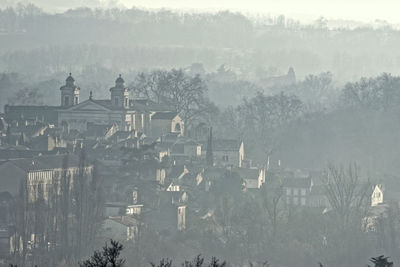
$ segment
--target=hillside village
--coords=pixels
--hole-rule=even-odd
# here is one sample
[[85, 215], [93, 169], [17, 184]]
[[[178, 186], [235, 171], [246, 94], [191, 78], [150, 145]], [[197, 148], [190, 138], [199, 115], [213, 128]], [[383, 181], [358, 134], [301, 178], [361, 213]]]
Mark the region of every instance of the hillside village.
[[[7, 263], [22, 255], [25, 262], [49, 263], [49, 259], [37, 251], [46, 243], [46, 251], [50, 252], [59, 248], [76, 250], [76, 256], [83, 256], [79, 250], [93, 245], [87, 241], [94, 238], [100, 244], [111, 238], [122, 241], [137, 249], [135, 253], [140, 253], [140, 247], [146, 247], [146, 235], [151, 231], [165, 242], [176, 242], [184, 235], [194, 235], [198, 231], [218, 237], [222, 243], [228, 243], [234, 229], [230, 221], [235, 209], [247, 209], [239, 204], [260, 196], [264, 201], [267, 216], [275, 227], [278, 222], [277, 210], [309, 209], [321, 215], [328, 214], [332, 208], [330, 194], [332, 180], [324, 180], [326, 170], [288, 169], [280, 161], [260, 160], [265, 164], [256, 164], [246, 154], [246, 145], [242, 140], [214, 138], [212, 127], [204, 127], [191, 136], [185, 132], [185, 121], [173, 107], [157, 103], [149, 99], [132, 97], [121, 75], [115, 80], [115, 86], [110, 88], [110, 99], [97, 99], [91, 91], [89, 99], [84, 100], [79, 97], [80, 89], [70, 73], [60, 91], [60, 105], [32, 106], [6, 105], [4, 114], [0, 114], [0, 210], [0, 262]], [[386, 203], [400, 201], [399, 193], [382, 184], [363, 183], [359, 185], [370, 208], [364, 217], [365, 231], [375, 232], [380, 218], [386, 214]], [[68, 228], [76, 224], [80, 226], [77, 238], [66, 236], [62, 226], [54, 226], [50, 232], [39, 227], [42, 223], [51, 227], [53, 221]], [[59, 203], [70, 207], [59, 214], [57, 210]], [[190, 251], [195, 250], [180, 243], [179, 249]], [[18, 214], [27, 218], [22, 227]], [[37, 217], [38, 209], [42, 209], [43, 219]], [[327, 242], [326, 237], [321, 237], [321, 245]], [[250, 230], [245, 230], [244, 234], [248, 235]], [[80, 207], [80, 215], [75, 209]]]

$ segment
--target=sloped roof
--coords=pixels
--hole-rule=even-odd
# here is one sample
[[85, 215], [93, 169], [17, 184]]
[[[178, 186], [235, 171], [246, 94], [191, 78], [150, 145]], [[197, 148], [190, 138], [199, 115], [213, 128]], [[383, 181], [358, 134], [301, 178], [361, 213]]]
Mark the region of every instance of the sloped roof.
[[184, 144], [175, 144], [172, 146], [171, 153], [176, 154], [184, 154]]
[[39, 133], [39, 132], [48, 128], [48, 125], [43, 124], [39, 123], [40, 124], [28, 125], [25, 126], [25, 125], [17, 127], [10, 127], [10, 132], [13, 134], [18, 134], [22, 132], [28, 136], [31, 137], [31, 136]]
[[171, 120], [175, 118], [178, 114], [177, 112], [157, 112], [150, 118], [154, 119], [165, 120]]
[[[32, 171], [39, 170], [43, 170], [58, 169], [63, 167], [63, 162], [66, 155], [53, 155], [51, 156], [40, 156], [29, 159], [30, 158], [22, 159], [17, 159], [11, 160], [8, 162], [27, 172]], [[68, 155], [68, 160], [67, 164], [69, 168], [74, 167], [79, 167], [79, 158], [74, 155]]]
[[180, 176], [184, 171], [185, 169], [185, 165], [174, 165], [176, 166], [172, 166], [172, 167], [168, 174], [166, 175], [170, 178], [176, 178]]
[[111, 100], [107, 100], [103, 99], [104, 100], [98, 99], [100, 100], [95, 99], [97, 100], [93, 99], [91, 99], [89, 100], [100, 105], [106, 108], [110, 108], [111, 106]]
[[259, 173], [260, 173], [259, 169], [253, 168], [236, 168], [231, 171], [238, 173], [241, 178], [244, 179], [258, 179]]
[[87, 130], [85, 134], [87, 136], [103, 137], [113, 126], [112, 124], [103, 125], [99, 124], [90, 124], [90, 122], [87, 126]]
[[310, 188], [312, 183], [312, 182], [311, 178], [288, 178], [283, 180], [283, 185], [284, 187], [299, 188]]
[[205, 169], [202, 176], [205, 178], [213, 179], [217, 179], [223, 176], [227, 173], [227, 169], [226, 168], [216, 167], [210, 167], [206, 169]]
[[235, 151], [239, 150], [240, 146], [242, 142], [238, 140], [222, 139], [217, 139], [212, 141], [212, 149], [215, 151]]
[[133, 133], [134, 135], [134, 130], [128, 131], [121, 131], [122, 130], [115, 132], [111, 137], [111, 138], [124, 139], [128, 139]]
[[138, 224], [137, 221], [137, 220], [130, 216], [116, 216], [114, 217], [109, 217], [108, 219], [112, 220], [121, 224], [128, 227], [135, 226]]

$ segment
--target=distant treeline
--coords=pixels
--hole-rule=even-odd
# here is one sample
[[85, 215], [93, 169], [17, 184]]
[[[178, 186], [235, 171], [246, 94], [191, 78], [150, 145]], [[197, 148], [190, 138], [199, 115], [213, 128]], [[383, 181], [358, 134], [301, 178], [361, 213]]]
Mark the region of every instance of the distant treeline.
[[320, 19], [311, 25], [304, 25], [283, 16], [257, 21], [238, 13], [226, 12], [212, 13], [179, 13], [166, 10], [152, 11], [137, 9], [97, 9], [81, 8], [67, 11], [60, 14], [49, 14], [32, 5], [18, 5], [17, 7], [0, 10], [0, 67], [3, 71], [40, 74], [68, 69], [75, 72], [87, 65], [97, 64], [118, 69], [165, 68], [180, 67], [196, 62], [202, 63], [207, 69], [214, 70], [221, 64], [225, 64], [248, 79], [272, 67], [283, 73], [292, 65], [300, 76], [329, 70], [341, 81], [353, 80], [363, 76], [376, 75], [384, 71], [397, 74], [400, 64], [400, 53], [398, 49], [400, 42], [400, 32], [389, 27], [328, 30], [325, 19]]

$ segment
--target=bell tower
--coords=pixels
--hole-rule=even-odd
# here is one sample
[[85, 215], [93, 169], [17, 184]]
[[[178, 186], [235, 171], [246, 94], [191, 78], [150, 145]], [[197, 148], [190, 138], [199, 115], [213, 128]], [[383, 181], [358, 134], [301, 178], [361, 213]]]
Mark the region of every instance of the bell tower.
[[110, 89], [111, 95], [111, 105], [115, 107], [128, 108], [129, 108], [129, 89], [125, 87], [125, 83], [123, 79], [120, 74], [118, 78], [117, 78], [115, 82], [115, 86]]
[[63, 107], [67, 107], [79, 104], [79, 93], [80, 89], [79, 87], [75, 85], [75, 80], [72, 76], [70, 72], [69, 75], [66, 80], [66, 84], [60, 88], [61, 92], [61, 106]]

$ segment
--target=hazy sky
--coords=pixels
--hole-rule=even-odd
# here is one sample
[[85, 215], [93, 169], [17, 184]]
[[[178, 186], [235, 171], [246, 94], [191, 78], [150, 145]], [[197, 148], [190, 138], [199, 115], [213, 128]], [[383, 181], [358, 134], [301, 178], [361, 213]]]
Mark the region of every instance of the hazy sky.
[[284, 14], [293, 17], [309, 19], [317, 17], [321, 15], [330, 18], [338, 18], [358, 20], [369, 22], [378, 19], [386, 20], [392, 23], [400, 23], [400, 0], [119, 0], [128, 7], [137, 6], [156, 8], [166, 7], [173, 8], [198, 9], [211, 10], [221, 9], [240, 10], [253, 13], [261, 13]]
[[283, 14], [289, 17], [305, 21], [314, 21], [318, 16], [323, 16], [329, 19], [346, 19], [367, 22], [372, 22], [378, 19], [398, 24], [400, 23], [400, 0], [0, 0], [0, 7], [11, 3], [22, 2], [31, 2], [45, 9], [52, 11], [64, 11], [65, 9], [85, 5], [93, 7], [98, 5], [107, 6], [109, 2], [114, 2], [113, 6], [118, 2], [129, 8], [133, 6], [158, 9], [163, 8], [205, 11], [230, 10], [254, 14], [269, 14], [274, 15]]

